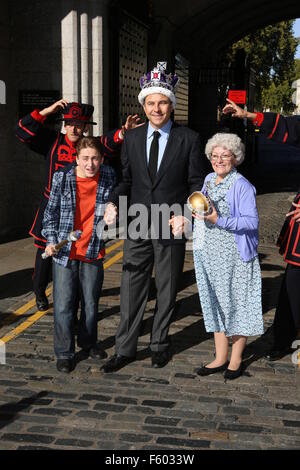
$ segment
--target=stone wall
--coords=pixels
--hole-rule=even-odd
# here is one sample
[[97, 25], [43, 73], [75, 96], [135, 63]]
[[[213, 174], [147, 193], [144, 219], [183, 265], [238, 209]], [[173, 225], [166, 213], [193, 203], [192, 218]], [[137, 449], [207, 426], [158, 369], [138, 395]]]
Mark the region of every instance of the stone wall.
[[9, 79], [9, 32], [7, 25], [9, 22], [9, 17], [8, 2], [2, 2], [1, 6], [0, 23], [0, 79], [3, 83], [5, 87], [5, 100], [2, 98], [0, 105], [0, 149], [1, 147], [0, 156], [0, 227], [0, 231], [7, 221], [6, 212], [6, 207], [9, 205], [11, 196], [10, 197], [9, 170], [9, 162], [10, 164], [8, 149], [7, 135], [9, 127], [7, 116], [8, 109], [7, 98], [7, 86]]
[[60, 21], [57, 11], [61, 2], [57, 0], [52, 2], [36, 1], [19, 2], [6, 0], [1, 2], [0, 29], [0, 79], [6, 83], [6, 104], [0, 104], [0, 142], [1, 146], [0, 159], [0, 240], [17, 237], [26, 234], [30, 228], [35, 210], [38, 205], [44, 176], [44, 161], [42, 157], [30, 151], [15, 138], [15, 125], [19, 117], [19, 90], [42, 90], [61, 89], [61, 58], [60, 35]]
[[4, 82], [6, 90], [6, 104], [0, 104], [0, 146], [0, 241], [26, 236], [31, 226], [35, 212], [38, 206], [43, 185], [45, 166], [43, 157], [31, 151], [16, 139], [14, 129], [17, 121], [20, 117], [19, 100], [19, 90], [56, 90], [67, 99], [92, 102], [95, 106], [95, 117], [98, 125], [94, 131], [97, 135], [109, 126], [103, 120], [103, 53], [102, 49], [103, 25], [107, 20], [105, 16], [108, 0], [29, 0], [25, 2], [2, 0], [0, 15], [0, 81]]

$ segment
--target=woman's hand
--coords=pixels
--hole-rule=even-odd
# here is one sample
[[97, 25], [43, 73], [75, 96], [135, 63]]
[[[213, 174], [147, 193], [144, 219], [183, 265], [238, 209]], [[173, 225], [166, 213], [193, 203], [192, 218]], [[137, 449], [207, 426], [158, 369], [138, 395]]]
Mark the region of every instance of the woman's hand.
[[212, 212], [208, 215], [202, 215], [195, 213], [192, 214], [193, 217], [199, 220], [205, 220], [215, 225], [217, 221], [218, 217], [218, 214], [212, 202], [210, 202], [212, 208]]

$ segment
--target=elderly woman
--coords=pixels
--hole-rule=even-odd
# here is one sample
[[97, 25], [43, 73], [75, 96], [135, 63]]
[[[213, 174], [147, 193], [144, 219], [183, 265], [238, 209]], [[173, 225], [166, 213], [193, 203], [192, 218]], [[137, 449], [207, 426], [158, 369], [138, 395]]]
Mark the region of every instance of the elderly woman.
[[[194, 230], [194, 259], [197, 283], [207, 332], [214, 332], [216, 355], [212, 362], [198, 369], [197, 374], [202, 376], [224, 371], [224, 379], [234, 379], [242, 375], [242, 355], [248, 337], [263, 334], [263, 325], [261, 299], [261, 274], [257, 251], [259, 222], [256, 204], [255, 189], [246, 178], [237, 172], [236, 167], [244, 160], [244, 145], [236, 134], [219, 133], [214, 135], [207, 143], [205, 151], [214, 171], [206, 176], [202, 192], [211, 200], [212, 212], [205, 216], [193, 215], [196, 219]], [[230, 361], [228, 360], [230, 336], [233, 340]]]

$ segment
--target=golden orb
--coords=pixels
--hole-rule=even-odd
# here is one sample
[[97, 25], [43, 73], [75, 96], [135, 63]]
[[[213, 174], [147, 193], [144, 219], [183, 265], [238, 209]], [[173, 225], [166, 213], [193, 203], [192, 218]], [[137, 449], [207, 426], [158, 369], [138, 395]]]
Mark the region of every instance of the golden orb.
[[200, 213], [206, 213], [209, 209], [209, 204], [207, 199], [204, 195], [204, 194], [199, 191], [196, 191], [189, 196], [188, 201], [187, 200], [189, 209], [195, 212]]

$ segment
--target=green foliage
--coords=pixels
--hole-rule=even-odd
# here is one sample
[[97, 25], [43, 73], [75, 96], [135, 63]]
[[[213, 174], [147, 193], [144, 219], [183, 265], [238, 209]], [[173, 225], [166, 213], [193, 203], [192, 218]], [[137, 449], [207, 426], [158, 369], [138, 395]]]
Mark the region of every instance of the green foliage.
[[293, 92], [291, 85], [295, 77], [295, 54], [298, 42], [293, 35], [293, 26], [294, 20], [290, 20], [267, 26], [267, 27], [252, 33], [232, 45], [228, 53], [227, 57], [230, 62], [234, 62], [237, 52], [241, 49], [245, 51], [248, 62], [256, 72], [256, 98], [255, 103], [256, 109], [261, 110], [265, 108], [269, 108], [273, 111], [278, 111], [289, 112], [293, 110], [293, 104], [291, 98]]
[[263, 109], [268, 109], [273, 112], [278, 112], [291, 113], [294, 109], [294, 105], [291, 100], [291, 97], [294, 90], [291, 87], [291, 80], [285, 80], [277, 83], [274, 82], [276, 81], [272, 81], [269, 87], [262, 89], [261, 102]]
[[295, 80], [300, 79], [300, 59], [295, 59]]

